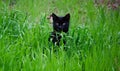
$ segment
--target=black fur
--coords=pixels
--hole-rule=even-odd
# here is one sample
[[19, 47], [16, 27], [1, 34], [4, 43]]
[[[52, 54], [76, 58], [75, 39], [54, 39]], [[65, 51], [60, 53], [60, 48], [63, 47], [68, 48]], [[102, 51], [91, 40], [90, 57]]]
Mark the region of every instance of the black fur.
[[[52, 12], [52, 16], [51, 14], [53, 20], [52, 25], [53, 23], [53, 32], [51, 32], [49, 39], [50, 42], [51, 40], [54, 44], [59, 45], [60, 41], [60, 39], [63, 37], [59, 34], [61, 34], [61, 32], [67, 33], [69, 29], [70, 13], [69, 15], [69, 13], [66, 15], [62, 17], [59, 17], [53, 13]], [[64, 43], [65, 45], [65, 41], [63, 41]]]

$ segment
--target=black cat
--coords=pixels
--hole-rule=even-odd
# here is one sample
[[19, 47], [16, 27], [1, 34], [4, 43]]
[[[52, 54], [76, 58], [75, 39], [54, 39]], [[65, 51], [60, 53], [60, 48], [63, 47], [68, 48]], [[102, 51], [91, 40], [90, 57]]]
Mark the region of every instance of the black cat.
[[[62, 38], [61, 34], [62, 32], [67, 33], [69, 29], [70, 18], [70, 14], [69, 13], [63, 17], [59, 17], [53, 13], [52, 14], [51, 16], [53, 28], [53, 32], [51, 32], [49, 39], [49, 41], [52, 41], [55, 45], [59, 45], [60, 43], [61, 38]], [[63, 41], [64, 45], [66, 43], [64, 39]]]

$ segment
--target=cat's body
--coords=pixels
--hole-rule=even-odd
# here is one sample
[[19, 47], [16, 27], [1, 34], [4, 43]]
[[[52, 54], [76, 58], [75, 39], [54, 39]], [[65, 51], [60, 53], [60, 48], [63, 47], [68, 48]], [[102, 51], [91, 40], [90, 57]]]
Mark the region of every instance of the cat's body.
[[[59, 45], [60, 41], [62, 37], [60, 34], [63, 32], [66, 33], [68, 32], [69, 28], [70, 14], [68, 14], [63, 17], [59, 17], [57, 16], [53, 13], [51, 16], [52, 18], [53, 32], [51, 32], [49, 39], [50, 42], [51, 40], [54, 44]], [[65, 40], [63, 42], [65, 45]]]

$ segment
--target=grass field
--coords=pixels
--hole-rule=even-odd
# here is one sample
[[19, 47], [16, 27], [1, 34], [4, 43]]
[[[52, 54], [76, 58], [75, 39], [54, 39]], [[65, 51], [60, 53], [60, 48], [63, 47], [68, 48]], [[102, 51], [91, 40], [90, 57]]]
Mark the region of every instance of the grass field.
[[[37, 0], [3, 0], [5, 1], [0, 0], [0, 71], [120, 71], [120, 8], [115, 10], [111, 9], [108, 9], [105, 5], [95, 6], [94, 2], [91, 0]], [[65, 46], [67, 49], [67, 51], [63, 50], [64, 45], [62, 43], [60, 47], [55, 47], [52, 45], [53, 44], [48, 42], [48, 38], [51, 31], [52, 31], [52, 27], [49, 23], [49, 20], [46, 18], [53, 12], [58, 15], [60, 16], [64, 16], [65, 14], [70, 13], [71, 15], [70, 25], [69, 29], [69, 33], [66, 37], [67, 42]], [[52, 50], [55, 49], [57, 48], [57, 49], [56, 53]], [[52, 48], [52, 49], [51, 51], [50, 48]]]

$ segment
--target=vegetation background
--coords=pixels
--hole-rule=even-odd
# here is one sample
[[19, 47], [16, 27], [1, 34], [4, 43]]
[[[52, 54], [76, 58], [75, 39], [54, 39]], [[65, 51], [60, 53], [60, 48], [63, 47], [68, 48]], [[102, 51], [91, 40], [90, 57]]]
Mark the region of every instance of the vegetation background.
[[[69, 0], [0, 0], [0, 71], [120, 71], [120, 6], [119, 8], [120, 3], [119, 0], [108, 1], [102, 0]], [[71, 14], [70, 26], [69, 31], [69, 35], [66, 36], [67, 42], [68, 43], [64, 46], [67, 48], [67, 52], [63, 49], [64, 45], [62, 43], [60, 47], [55, 47], [50, 43], [48, 41], [49, 34], [52, 30], [52, 26], [50, 26], [49, 19], [48, 21], [47, 16], [54, 12], [59, 16], [63, 16], [67, 13]], [[52, 49], [57, 49], [56, 53]], [[51, 50], [49, 49], [52, 48]]]

